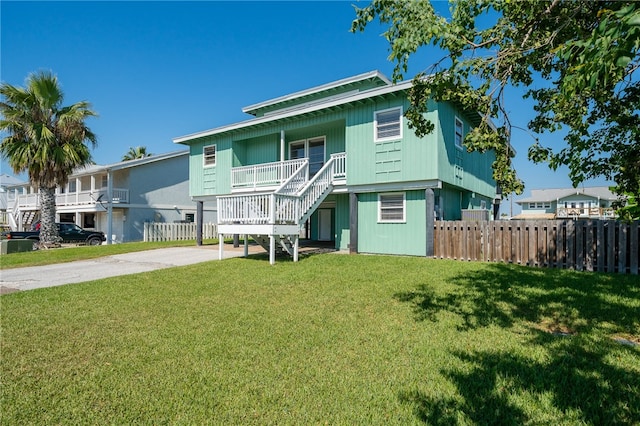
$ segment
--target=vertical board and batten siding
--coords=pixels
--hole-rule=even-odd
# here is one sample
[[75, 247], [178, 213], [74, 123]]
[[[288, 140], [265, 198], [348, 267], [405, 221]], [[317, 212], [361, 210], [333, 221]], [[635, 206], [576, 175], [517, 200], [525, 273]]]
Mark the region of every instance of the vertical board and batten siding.
[[[374, 143], [374, 112], [402, 106], [403, 114], [409, 105], [403, 93], [354, 106], [349, 109], [346, 126], [347, 178], [347, 185], [364, 185], [410, 181], [430, 180], [438, 178], [437, 161], [437, 138], [435, 134], [430, 134], [423, 138], [418, 138], [413, 130], [409, 129], [406, 118], [402, 116], [402, 138]], [[426, 116], [434, 121], [437, 115], [433, 112], [429, 112]]]
[[336, 202], [335, 215], [336, 248], [342, 250], [346, 250], [349, 248], [350, 238], [349, 194], [336, 194], [335, 197]]
[[434, 228], [434, 257], [470, 261], [503, 262], [539, 267], [570, 269], [586, 271], [612, 272], [638, 274], [639, 262], [639, 222], [628, 223], [605, 220], [541, 220], [539, 221], [437, 221]]
[[[196, 223], [170, 223], [146, 222], [144, 225], [144, 242], [167, 241], [175, 241], [196, 240]], [[211, 239], [218, 238], [217, 231], [217, 225], [214, 223], [203, 223], [203, 239]]]
[[[465, 148], [460, 149], [455, 146], [455, 117], [459, 118], [463, 123], [463, 136], [467, 135], [472, 127], [470, 120], [450, 103], [443, 102], [437, 104], [437, 122], [438, 142], [442, 149], [438, 151], [439, 169], [439, 179], [446, 183], [456, 186], [461, 186], [468, 190], [492, 199], [495, 194], [495, 182], [492, 176], [492, 164], [495, 158], [493, 151], [482, 153], [475, 152], [471, 153], [467, 152]], [[457, 175], [455, 167], [457, 165], [462, 167], [461, 180]]]
[[392, 254], [422, 256], [426, 256], [426, 227], [425, 194], [423, 190], [406, 192], [405, 223], [378, 223], [378, 193], [363, 193], [358, 195], [358, 252], [365, 253]]
[[[280, 131], [285, 130], [286, 152], [287, 159], [289, 154], [289, 142], [319, 136], [326, 136], [326, 159], [332, 153], [345, 152], [345, 112], [335, 111], [311, 117], [301, 117], [294, 121], [278, 122], [205, 137], [187, 142], [190, 146], [190, 196], [207, 196], [231, 193], [231, 168], [243, 165], [259, 164], [280, 161]], [[216, 158], [216, 166], [204, 168], [202, 153], [203, 147], [215, 143], [217, 147]]]

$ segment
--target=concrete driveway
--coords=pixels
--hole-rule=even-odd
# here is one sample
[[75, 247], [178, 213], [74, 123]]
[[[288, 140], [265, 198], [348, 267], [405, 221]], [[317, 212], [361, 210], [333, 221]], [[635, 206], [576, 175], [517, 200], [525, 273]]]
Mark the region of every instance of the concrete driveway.
[[[181, 247], [166, 248], [109, 256], [101, 258], [42, 266], [8, 269], [0, 271], [0, 294], [5, 294], [10, 292], [34, 289], [95, 280], [110, 277], [143, 272], [210, 261], [218, 259], [218, 253], [217, 246]], [[225, 245], [224, 258], [238, 257], [244, 254], [243, 248], [233, 248], [229, 245]]]

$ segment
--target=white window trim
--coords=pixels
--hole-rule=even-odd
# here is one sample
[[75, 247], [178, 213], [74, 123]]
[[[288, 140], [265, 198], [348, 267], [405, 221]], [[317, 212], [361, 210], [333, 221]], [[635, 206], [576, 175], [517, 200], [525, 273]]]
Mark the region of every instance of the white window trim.
[[[378, 193], [378, 223], [406, 223], [406, 192], [391, 192], [387, 193]], [[385, 196], [391, 196], [394, 195], [402, 195], [402, 219], [394, 220], [382, 219], [382, 205], [381, 198]]]
[[[463, 150], [464, 136], [465, 138], [464, 129], [464, 122], [457, 116], [456, 115], [454, 122], [454, 144], [458, 150]], [[461, 139], [461, 141], [460, 146], [457, 142], [457, 132], [458, 124], [459, 122], [462, 130]]]
[[[403, 110], [402, 105], [398, 107], [388, 108], [387, 109], [374, 111], [373, 118], [373, 130], [374, 142], [381, 142], [397, 140], [401, 140], [403, 137]], [[399, 111], [399, 127], [400, 133], [398, 136], [394, 136], [383, 138], [378, 138], [378, 133], [377, 116], [379, 113], [383, 113], [387, 112], [397, 110]]]
[[[217, 163], [217, 158], [218, 154], [217, 149], [217, 144], [210, 144], [212, 145], [208, 145], [204, 146], [202, 151], [203, 155], [203, 167], [206, 168], [215, 167]], [[213, 164], [207, 164], [206, 160], [206, 156], [205, 152], [207, 148], [211, 148], [209, 147], [214, 147], [215, 152], [215, 156]]]
[[306, 139], [301, 139], [289, 142], [288, 151], [288, 159], [291, 160], [292, 158], [291, 153], [292, 155], [291, 149], [292, 145], [297, 144], [304, 144], [304, 158], [309, 159], [309, 146], [310, 142], [314, 142], [322, 140], [323, 144], [323, 167], [327, 160], [327, 148], [326, 135], [321, 136], [313, 137]]

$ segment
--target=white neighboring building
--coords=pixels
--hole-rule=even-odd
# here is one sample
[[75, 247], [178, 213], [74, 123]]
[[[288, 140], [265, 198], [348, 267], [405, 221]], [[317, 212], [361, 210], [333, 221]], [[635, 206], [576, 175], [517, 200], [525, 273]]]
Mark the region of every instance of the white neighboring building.
[[[56, 188], [56, 220], [60, 222], [72, 222], [86, 229], [102, 231], [111, 236], [111, 242], [143, 241], [145, 222], [195, 222], [197, 205], [189, 195], [189, 151], [182, 150], [106, 165], [92, 165], [78, 170], [71, 175], [66, 186]], [[32, 224], [39, 218], [40, 208], [39, 194], [27, 183], [19, 183], [7, 187], [7, 217], [9, 225], [15, 230], [30, 229]], [[217, 218], [215, 209], [203, 209], [203, 222], [215, 222]]]
[[522, 212], [511, 219], [564, 219], [568, 218], [581, 219], [615, 219], [615, 211], [612, 207], [612, 203], [620, 198], [607, 187], [600, 187], [569, 188], [551, 189], [531, 189], [531, 196], [515, 202], [522, 207]]

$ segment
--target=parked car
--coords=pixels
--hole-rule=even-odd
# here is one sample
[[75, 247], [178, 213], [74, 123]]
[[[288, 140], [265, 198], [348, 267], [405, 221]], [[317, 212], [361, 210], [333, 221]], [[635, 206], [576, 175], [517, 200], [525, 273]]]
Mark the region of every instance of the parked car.
[[[63, 243], [74, 243], [92, 245], [99, 245], [107, 239], [103, 232], [85, 230], [74, 223], [57, 223], [59, 234]], [[35, 231], [12, 231], [6, 232], [2, 235], [7, 239], [28, 239], [36, 241], [39, 241], [40, 230]]]

